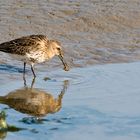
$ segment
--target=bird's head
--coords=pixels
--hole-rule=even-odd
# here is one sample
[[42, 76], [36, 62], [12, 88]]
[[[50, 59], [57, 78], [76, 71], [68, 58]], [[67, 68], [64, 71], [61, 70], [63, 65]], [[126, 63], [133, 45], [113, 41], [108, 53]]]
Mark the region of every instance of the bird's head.
[[65, 61], [64, 59], [64, 55], [60, 42], [59, 42], [55, 40], [50, 40], [51, 46], [53, 49], [54, 55], [57, 55], [60, 59], [62, 62], [64, 66], [64, 70], [67, 71], [69, 71], [69, 67]]

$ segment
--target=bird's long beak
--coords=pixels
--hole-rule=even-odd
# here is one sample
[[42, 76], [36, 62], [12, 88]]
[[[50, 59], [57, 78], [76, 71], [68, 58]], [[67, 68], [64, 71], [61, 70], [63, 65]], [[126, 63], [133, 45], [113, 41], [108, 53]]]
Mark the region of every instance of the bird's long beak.
[[69, 67], [66, 62], [65, 62], [63, 57], [61, 53], [59, 56], [58, 54], [58, 56], [62, 62], [64, 66], [64, 70], [67, 71], [69, 71]]

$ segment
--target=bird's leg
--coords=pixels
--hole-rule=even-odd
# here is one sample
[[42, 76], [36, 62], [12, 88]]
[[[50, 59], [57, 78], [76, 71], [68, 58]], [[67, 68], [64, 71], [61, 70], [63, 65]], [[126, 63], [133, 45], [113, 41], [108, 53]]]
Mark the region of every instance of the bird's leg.
[[23, 73], [25, 77], [25, 74], [26, 62], [24, 62], [24, 66]]
[[26, 62], [24, 62], [24, 65], [23, 74], [24, 86], [26, 86], [26, 82], [25, 73]]
[[27, 86], [26, 81], [25, 75], [24, 77], [23, 75], [24, 87], [26, 87]]
[[32, 80], [31, 86], [31, 90], [32, 89], [35, 82], [35, 76]]
[[35, 65], [31, 64], [31, 69], [35, 79], [36, 76], [34, 71], [34, 67], [33, 66]]

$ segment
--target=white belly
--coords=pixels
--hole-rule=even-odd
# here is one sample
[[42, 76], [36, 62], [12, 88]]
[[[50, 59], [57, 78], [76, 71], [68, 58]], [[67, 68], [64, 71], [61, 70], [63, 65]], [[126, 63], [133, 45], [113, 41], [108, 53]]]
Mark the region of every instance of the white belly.
[[41, 63], [47, 60], [48, 58], [47, 59], [46, 54], [41, 51], [40, 52], [38, 51], [39, 52], [34, 52], [26, 53], [26, 55], [27, 61], [31, 61], [34, 60], [36, 64], [37, 63]]
[[10, 56], [11, 57], [19, 61], [26, 61], [26, 56], [24, 55], [25, 56], [14, 54], [9, 54]]
[[14, 54], [10, 54], [10, 56], [17, 60], [25, 62], [29, 64], [37, 63], [41, 63], [47, 60], [49, 58], [45, 57], [46, 56], [42, 53], [36, 52], [38, 53], [26, 53], [26, 55], [20, 55]]

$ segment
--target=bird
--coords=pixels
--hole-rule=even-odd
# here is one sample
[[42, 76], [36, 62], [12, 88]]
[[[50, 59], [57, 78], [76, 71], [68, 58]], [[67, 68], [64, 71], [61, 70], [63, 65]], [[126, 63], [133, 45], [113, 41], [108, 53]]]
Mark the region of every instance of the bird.
[[21, 37], [10, 41], [6, 42], [0, 44], [0, 51], [8, 54], [15, 59], [20, 61], [24, 62], [23, 76], [25, 76], [26, 63], [27, 65], [28, 63], [31, 67], [31, 70], [33, 74], [34, 77], [36, 77], [36, 75], [34, 69], [34, 65], [40, 63], [47, 61], [55, 56], [58, 56], [64, 66], [64, 70], [67, 71], [69, 71], [69, 67], [65, 61], [64, 59], [64, 55], [63, 50], [59, 41], [55, 40], [47, 39], [49, 38], [45, 35], [38, 34], [36, 35], [30, 35]]
[[56, 99], [53, 94], [43, 90], [37, 89], [39, 88], [28, 87], [28, 86], [23, 88], [17, 89], [13, 91], [12, 91], [5, 96], [0, 96], [0, 104], [4, 104], [9, 106], [9, 107], [14, 109], [22, 113], [25, 113], [29, 115], [37, 117], [41, 117], [45, 116], [50, 113], [52, 114], [58, 112], [62, 107], [62, 100], [65, 93], [69, 85], [69, 81], [68, 80], [64, 80], [66, 81], [63, 81], [63, 87], [60, 93], [58, 95]]

